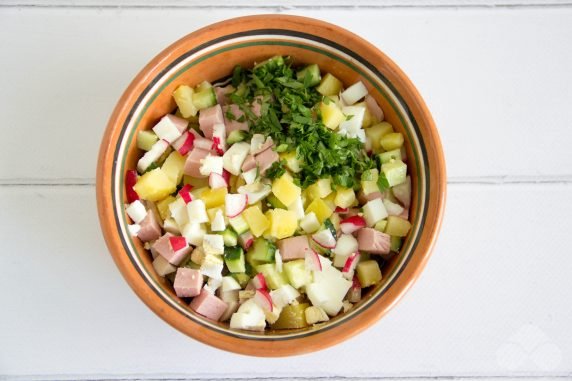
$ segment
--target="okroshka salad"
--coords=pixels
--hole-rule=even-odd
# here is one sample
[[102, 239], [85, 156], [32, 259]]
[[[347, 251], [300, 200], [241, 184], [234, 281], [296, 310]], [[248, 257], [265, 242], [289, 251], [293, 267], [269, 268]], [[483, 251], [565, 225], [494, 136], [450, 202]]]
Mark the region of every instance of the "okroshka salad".
[[126, 172], [126, 212], [132, 222], [128, 227], [131, 234], [141, 240], [152, 256], [155, 272], [172, 284], [174, 292], [198, 314], [215, 321], [228, 322], [231, 329], [258, 331], [268, 329], [295, 329], [321, 323], [351, 309], [367, 290], [381, 281], [384, 261], [400, 250], [402, 240], [410, 230], [411, 181], [407, 171], [404, 137], [385, 121], [383, 111], [360, 81], [347, 87], [331, 73], [323, 73], [316, 64], [296, 68], [289, 57], [275, 56], [249, 69], [237, 66], [226, 81], [213, 85], [205, 81], [196, 86], [181, 85], [172, 93], [178, 109], [159, 120], [151, 130], [139, 131], [136, 144], [142, 153], [136, 168]]

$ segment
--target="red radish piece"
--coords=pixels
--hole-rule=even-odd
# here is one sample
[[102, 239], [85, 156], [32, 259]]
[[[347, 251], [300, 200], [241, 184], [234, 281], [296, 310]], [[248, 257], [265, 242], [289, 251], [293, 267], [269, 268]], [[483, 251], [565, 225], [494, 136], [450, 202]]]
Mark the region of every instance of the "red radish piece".
[[345, 219], [340, 222], [340, 227], [341, 231], [345, 234], [351, 234], [356, 231], [366, 226], [366, 222], [364, 218], [360, 216], [356, 215], [352, 216]]
[[220, 138], [216, 136], [213, 136], [212, 141], [212, 145], [211, 149], [215, 151], [219, 156], [222, 156], [224, 153], [224, 151], [223, 151]]
[[248, 204], [248, 198], [246, 194], [227, 194], [225, 197], [225, 203], [226, 215], [231, 218], [238, 216], [245, 209]]
[[230, 179], [231, 175], [230, 172], [229, 172], [225, 169], [223, 169], [223, 173], [222, 175], [225, 180], [227, 184], [230, 184]]
[[264, 276], [262, 273], [258, 273], [255, 277], [252, 278], [252, 282], [256, 290], [266, 290], [268, 289], [266, 281]]
[[305, 263], [306, 269], [316, 271], [322, 271], [322, 267], [320, 259], [318, 254], [316, 251], [309, 249], [311, 250], [306, 250], [305, 257]]
[[174, 252], [176, 252], [187, 247], [187, 242], [185, 238], [180, 236], [171, 236], [173, 237], [169, 237], [169, 241], [172, 248]]
[[324, 248], [328, 249], [332, 249], [335, 248], [336, 244], [336, 240], [332, 233], [329, 229], [324, 229], [312, 235], [312, 239], [319, 245]]
[[348, 300], [352, 303], [356, 303], [360, 301], [361, 299], [361, 285], [357, 277], [353, 277], [352, 285], [348, 293]]
[[137, 171], [135, 170], [128, 170], [125, 175], [125, 180], [126, 194], [128, 203], [131, 203], [135, 201], [140, 199], [138, 195], [134, 189], [133, 188], [137, 181], [137, 176], [138, 178]]
[[224, 188], [228, 187], [228, 184], [224, 178], [224, 177], [216, 173], [212, 172], [211, 172], [209, 176], [209, 184], [210, 188], [215, 189], [220, 188]]
[[343, 214], [347, 213], [349, 209], [346, 207], [347, 208], [342, 208], [338, 206], [335, 209], [335, 213], [338, 213]]
[[271, 297], [267, 290], [261, 289], [257, 289], [255, 294], [253, 298], [255, 303], [259, 306], [264, 310], [267, 311], [272, 312], [273, 308], [272, 298]]
[[187, 131], [186, 131], [176, 140], [172, 143], [173, 148], [178, 151], [181, 155], [185, 155], [193, 148], [194, 144], [195, 136]]
[[250, 230], [239, 235], [238, 240], [241, 246], [244, 250], [248, 250], [252, 245], [254, 241], [254, 238]]
[[350, 255], [347, 259], [343, 267], [342, 271], [342, 275], [347, 279], [352, 279], [354, 274], [355, 269], [359, 261], [360, 256], [360, 252], [355, 252]]
[[186, 184], [180, 189], [179, 194], [181, 197], [185, 202], [185, 204], [187, 204], [192, 201], [192, 196], [190, 193], [191, 189], [192, 191], [192, 187], [190, 184]]

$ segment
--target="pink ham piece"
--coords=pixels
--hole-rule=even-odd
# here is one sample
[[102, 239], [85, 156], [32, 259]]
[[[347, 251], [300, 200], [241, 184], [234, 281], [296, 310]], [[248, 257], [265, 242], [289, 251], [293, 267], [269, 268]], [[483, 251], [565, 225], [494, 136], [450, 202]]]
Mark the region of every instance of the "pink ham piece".
[[194, 298], [190, 304], [190, 308], [199, 314], [212, 320], [217, 321], [219, 320], [225, 311], [228, 305], [223, 301], [217, 297], [213, 294], [203, 288], [200, 294]]
[[255, 155], [256, 155], [261, 153], [270, 148], [274, 145], [273, 139], [271, 137], [267, 137], [265, 141], [258, 149], [251, 153]]
[[204, 135], [208, 139], [212, 139], [213, 135], [213, 126], [216, 124], [220, 124], [224, 123], [224, 120], [221, 106], [217, 104], [217, 105], [201, 110], [199, 114], [199, 124], [200, 128]]
[[390, 254], [390, 235], [383, 233], [371, 228], [363, 228], [358, 231], [357, 237], [358, 243], [358, 250], [367, 252], [371, 254]]
[[269, 148], [255, 156], [255, 161], [259, 168], [260, 174], [264, 174], [272, 165], [275, 162], [279, 161], [279, 155], [273, 150]]
[[184, 168], [184, 174], [197, 178], [204, 178], [208, 176], [200, 174], [201, 161], [209, 154], [209, 151], [195, 147], [189, 154], [186, 160]]
[[277, 241], [277, 246], [280, 252], [283, 261], [298, 259], [304, 259], [306, 252], [310, 250], [308, 238], [306, 235], [287, 238]]
[[[248, 131], [249, 129], [246, 119], [242, 122], [237, 121], [243, 116], [246, 118], [241, 110], [240, 110], [239, 106], [235, 104], [231, 104], [223, 107], [223, 111], [224, 121], [226, 128], [226, 133], [227, 137], [232, 131], [241, 130]], [[235, 117], [231, 121], [227, 116], [227, 112], [231, 113]]]
[[200, 294], [203, 283], [203, 277], [199, 270], [181, 267], [177, 269], [173, 287], [174, 286], [177, 297], [192, 297], [196, 296]]
[[141, 228], [137, 234], [137, 235], [141, 241], [146, 242], [152, 241], [158, 239], [161, 235], [161, 228], [158, 223], [154, 212], [150, 211], [143, 220], [139, 224]]
[[216, 153], [214, 149], [213, 148], [213, 141], [205, 138], [196, 131], [193, 129], [191, 129], [190, 132], [194, 137], [193, 147], [194, 145], [194, 147], [208, 151], [212, 153]]
[[217, 99], [217, 103], [221, 105], [228, 105], [230, 102], [229, 94], [233, 92], [235, 89], [232, 85], [228, 85], [224, 87], [220, 87], [218, 86], [214, 87], [215, 94]]
[[248, 155], [243, 163], [241, 168], [242, 172], [245, 172], [256, 167], [257, 164], [253, 155]]
[[187, 129], [189, 123], [187, 120], [177, 116], [170, 114], [163, 116], [163, 119], [167, 119], [178, 129], [181, 134], [185, 132]]
[[182, 249], [175, 252], [172, 247], [170, 243], [170, 237], [173, 237], [174, 235], [170, 233], [165, 233], [163, 236], [156, 240], [152, 247], [156, 252], [164, 258], [170, 263], [176, 266], [180, 264], [185, 257], [192, 251], [192, 247], [188, 246]]
[[375, 118], [380, 122], [384, 120], [384, 115], [383, 111], [372, 96], [370, 95], [366, 95], [365, 99], [365, 103], [366, 103], [368, 109]]

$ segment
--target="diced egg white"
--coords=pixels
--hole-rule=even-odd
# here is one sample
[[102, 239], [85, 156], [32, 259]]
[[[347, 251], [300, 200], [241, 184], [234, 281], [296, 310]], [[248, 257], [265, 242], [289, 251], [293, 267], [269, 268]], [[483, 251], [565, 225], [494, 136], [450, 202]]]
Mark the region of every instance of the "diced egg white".
[[223, 261], [220, 256], [210, 254], [206, 254], [204, 259], [199, 271], [203, 275], [216, 279], [222, 279]]
[[258, 175], [258, 168], [255, 167], [247, 171], [242, 173], [242, 175], [246, 184], [249, 185], [254, 183]]
[[223, 293], [231, 291], [240, 290], [241, 288], [240, 284], [238, 283], [234, 277], [230, 276], [226, 276], [222, 278], [221, 291]]
[[379, 221], [387, 217], [388, 215], [387, 211], [381, 199], [379, 198], [372, 200], [368, 201], [363, 207], [363, 213], [366, 223], [369, 227], [373, 226]]
[[343, 99], [344, 103], [348, 105], [352, 105], [357, 102], [368, 94], [367, 88], [365, 86], [360, 80], [349, 87], [341, 93], [341, 99]]
[[246, 194], [248, 197], [248, 204], [252, 205], [265, 198], [271, 193], [271, 185], [259, 182], [254, 183], [249, 185], [245, 185], [238, 188], [238, 193], [242, 194]]
[[[177, 223], [173, 218], [168, 218], [164, 220], [163, 224], [163, 228], [165, 231], [175, 235], [179, 235], [181, 234], [180, 227]], [[186, 209], [185, 212], [186, 214]]]
[[277, 272], [282, 273], [283, 267], [283, 263], [281, 254], [279, 250], [277, 249], [275, 252], [275, 265]]
[[224, 153], [223, 158], [223, 168], [232, 174], [236, 176], [240, 175], [242, 165], [250, 151], [250, 144], [243, 142], [239, 142], [234, 144]]
[[196, 199], [186, 204], [188, 216], [189, 223], [204, 223], [209, 222], [209, 220], [203, 200], [199, 199]]
[[300, 296], [300, 292], [290, 285], [286, 284], [277, 289], [270, 292], [271, 297], [274, 304], [275, 305], [280, 308], [284, 307], [290, 304]]
[[151, 148], [151, 149], [144, 154], [139, 160], [137, 166], [137, 170], [141, 173], [145, 172], [151, 164], [159, 159], [164, 152], [165, 152], [169, 145], [168, 141], [162, 140], [158, 140]]
[[218, 210], [215, 215], [211, 224], [211, 230], [215, 232], [222, 231], [226, 230], [226, 226], [224, 216], [222, 212], [222, 210]]
[[141, 230], [141, 226], [138, 224], [131, 224], [127, 226], [129, 232], [131, 236], [136, 236], [139, 232]]
[[169, 117], [165, 116], [155, 125], [152, 129], [159, 138], [168, 142], [169, 144], [174, 142], [178, 138], [182, 135], [182, 134]]
[[169, 209], [172, 217], [179, 226], [183, 226], [189, 222], [189, 217], [187, 210], [187, 205], [182, 197], [177, 197], [176, 200], [169, 204]]
[[185, 225], [182, 231], [182, 235], [186, 238], [187, 242], [195, 246], [202, 246], [203, 242], [204, 235], [206, 234], [206, 230], [202, 223], [189, 223]]
[[224, 240], [222, 235], [216, 234], [205, 234], [203, 238], [203, 249], [206, 255], [220, 255], [224, 254]]
[[250, 152], [251, 154], [255, 152], [260, 149], [260, 148], [264, 143], [266, 139], [265, 135], [259, 134], [254, 134], [251, 139], [250, 146]]
[[204, 287], [207, 291], [213, 294], [215, 294], [216, 290], [222, 285], [222, 278], [217, 279], [215, 278], [209, 278], [206, 285]]
[[208, 154], [205, 158], [201, 160], [201, 165], [199, 169], [201, 175], [208, 176], [212, 173], [218, 174], [222, 176], [223, 172], [223, 157], [214, 155]]

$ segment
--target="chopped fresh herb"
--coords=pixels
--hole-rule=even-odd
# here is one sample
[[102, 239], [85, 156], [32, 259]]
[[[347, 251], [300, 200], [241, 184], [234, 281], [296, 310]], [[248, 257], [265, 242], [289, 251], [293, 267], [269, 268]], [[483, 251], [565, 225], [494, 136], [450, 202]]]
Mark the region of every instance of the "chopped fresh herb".
[[384, 172], [381, 172], [378, 178], [377, 185], [381, 192], [383, 192], [391, 187], [386, 176]]
[[346, 121], [352, 120], [351, 119], [355, 116], [352, 114], [346, 116]]
[[274, 162], [270, 168], [265, 172], [265, 176], [271, 179], [273, 179], [281, 177], [285, 172], [286, 171], [285, 166], [286, 163], [283, 159], [282, 161]]

